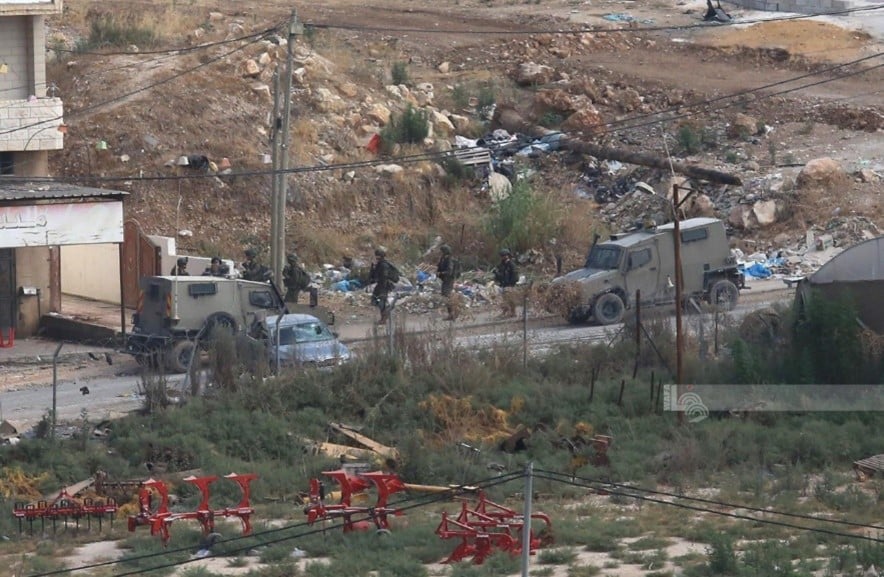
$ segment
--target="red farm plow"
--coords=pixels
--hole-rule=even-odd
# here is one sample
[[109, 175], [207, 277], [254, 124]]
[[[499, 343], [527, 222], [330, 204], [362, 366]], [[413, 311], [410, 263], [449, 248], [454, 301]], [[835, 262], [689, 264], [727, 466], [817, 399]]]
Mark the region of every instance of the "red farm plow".
[[[473, 508], [463, 501], [460, 513], [454, 519], [444, 512], [441, 523], [436, 530], [436, 534], [443, 539], [457, 539], [461, 541], [444, 563], [451, 563], [470, 560], [477, 565], [482, 564], [488, 556], [498, 551], [504, 551], [514, 556], [521, 554], [523, 549], [524, 515], [489, 500], [481, 491]], [[530, 554], [534, 554], [540, 548], [552, 540], [552, 527], [550, 518], [542, 513], [531, 514], [531, 527], [529, 540]], [[534, 526], [535, 522], [540, 526], [537, 530]]]

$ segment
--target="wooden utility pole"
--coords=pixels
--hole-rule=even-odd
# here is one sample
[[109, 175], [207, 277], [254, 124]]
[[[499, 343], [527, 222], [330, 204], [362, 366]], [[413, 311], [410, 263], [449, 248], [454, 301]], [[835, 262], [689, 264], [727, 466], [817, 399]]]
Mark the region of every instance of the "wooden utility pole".
[[[290, 139], [292, 75], [295, 39], [298, 35], [303, 33], [303, 27], [298, 18], [296, 10], [292, 10], [287, 41], [287, 57], [281, 91], [278, 78], [275, 86], [277, 93], [274, 104], [275, 129], [274, 136], [274, 187], [271, 223], [271, 268], [277, 283], [282, 282], [282, 271], [284, 267], [286, 250], [285, 245], [286, 220], [285, 216], [288, 192], [288, 172], [290, 157], [289, 143]], [[280, 115], [279, 108], [281, 103], [282, 110]]]
[[[279, 226], [278, 217], [280, 211], [278, 205], [279, 193], [281, 123], [280, 105], [281, 91], [280, 82], [281, 78], [278, 68], [274, 71], [273, 78], [274, 93], [271, 132], [272, 152], [271, 205], [270, 261], [270, 267], [276, 275], [276, 265], [278, 251], [277, 242]], [[279, 283], [279, 277], [275, 277], [275, 282]]]
[[283, 134], [281, 149], [282, 160], [281, 165], [281, 179], [278, 220], [279, 224], [277, 243], [278, 247], [278, 259], [275, 264], [274, 273], [278, 282], [282, 282], [282, 272], [285, 260], [285, 234], [286, 223], [285, 212], [288, 195], [288, 171], [290, 159], [289, 145], [290, 141], [291, 99], [294, 47], [297, 36], [303, 33], [303, 27], [298, 18], [296, 10], [292, 10], [287, 43], [287, 59], [284, 84], [285, 88], [284, 94], [285, 98], [283, 105], [283, 122], [282, 126]]
[[[673, 230], [674, 238], [675, 282], [676, 340], [676, 373], [675, 394], [677, 400], [680, 393], [679, 389], [683, 382], [683, 350], [684, 346], [683, 339], [682, 308], [683, 274], [681, 256], [680, 212], [681, 206], [694, 192], [689, 190], [684, 199], [679, 199], [679, 185], [673, 184]], [[679, 423], [684, 423], [684, 412], [679, 410], [677, 414]]]

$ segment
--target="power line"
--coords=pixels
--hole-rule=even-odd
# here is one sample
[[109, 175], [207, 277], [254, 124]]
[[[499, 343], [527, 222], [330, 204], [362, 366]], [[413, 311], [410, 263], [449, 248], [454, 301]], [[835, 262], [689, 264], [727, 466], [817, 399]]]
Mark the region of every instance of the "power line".
[[[619, 492], [604, 489], [608, 494], [633, 498], [643, 501], [672, 506], [692, 511], [706, 513], [778, 526], [793, 529], [819, 533], [838, 537], [863, 540], [878, 543], [884, 543], [884, 539], [863, 535], [844, 533], [827, 529], [810, 527], [779, 521], [726, 512], [653, 498], [632, 493]], [[599, 490], [591, 485], [569, 480], [571, 476], [559, 473], [535, 471], [536, 477], [556, 482], [563, 483], [578, 487]]]
[[836, 11], [786, 16], [779, 18], [763, 18], [735, 21], [711, 25], [707, 23], [697, 24], [662, 26], [650, 26], [635, 28], [608, 28], [600, 26], [583, 27], [570, 30], [554, 29], [509, 29], [497, 31], [481, 30], [465, 30], [436, 28], [432, 29], [414, 28], [378, 27], [340, 24], [312, 23], [306, 21], [305, 25], [320, 29], [335, 29], [359, 32], [402, 33], [438, 34], [454, 34], [483, 36], [492, 35], [496, 36], [504, 34], [523, 35], [543, 34], [548, 35], [570, 35], [601, 32], [611, 33], [620, 32], [627, 32], [633, 34], [662, 31], [687, 30], [714, 26], [718, 28], [739, 25], [807, 19], [822, 16], [833, 16], [878, 10], [884, 8], [884, 3], [869, 6], [857, 7]]
[[[84, 107], [66, 114], [69, 117], [73, 116], [75, 117], [125, 99], [177, 79], [216, 62], [236, 52], [243, 50], [250, 45], [258, 42], [264, 36], [261, 36], [244, 45], [240, 46], [193, 67], [174, 74], [168, 77], [110, 99]], [[58, 120], [64, 120], [64, 115], [12, 129], [0, 131], [0, 136], [41, 125]], [[263, 35], [269, 34], [265, 31]]]
[[[408, 497], [390, 505], [398, 511], [405, 511], [430, 505], [466, 493], [472, 492], [472, 486], [482, 489], [491, 488], [523, 477], [525, 473], [517, 471], [483, 479], [475, 483], [458, 487], [428, 497], [420, 495]], [[71, 568], [59, 569], [32, 575], [28, 577], [44, 577], [110, 566], [191, 551], [193, 546], [160, 551], [128, 558], [101, 562]], [[334, 523], [298, 535], [281, 537], [273, 540], [263, 541], [258, 544], [251, 543], [238, 549], [233, 549], [228, 553], [238, 553], [247, 551], [257, 546], [266, 546], [342, 527], [343, 525]], [[309, 527], [310, 523], [302, 522], [225, 539], [222, 543], [230, 543], [246, 540], [253, 540], [261, 537], [294, 529]], [[200, 560], [198, 558], [182, 561], [121, 574], [116, 576], [137, 574], [163, 568], [173, 567]], [[364, 517], [354, 516], [357, 522], [373, 518], [369, 515]], [[410, 505], [400, 506], [413, 501], [419, 501]]]
[[[434, 152], [415, 155], [346, 163], [315, 165], [288, 169], [284, 171], [244, 171], [225, 175], [209, 174], [173, 175], [127, 177], [105, 177], [83, 176], [65, 179], [64, 182], [132, 182], [192, 180], [212, 178], [252, 177], [285, 173], [293, 174], [362, 168], [395, 162], [401, 164], [437, 160], [453, 156], [453, 152]], [[687, 108], [698, 109], [708, 104], [757, 93], [767, 88], [790, 83], [877, 58], [881, 57], [884, 53], [878, 53], [858, 59], [788, 79], [687, 105]], [[666, 110], [600, 124], [599, 128], [612, 128], [611, 132], [616, 133], [669, 122], [693, 116], [700, 112], [687, 112], [673, 116], [653, 119], [643, 123], [628, 124], [633, 121], [659, 116], [685, 107], [676, 106]], [[764, 99], [797, 91], [869, 72], [882, 67], [883, 65], [875, 65], [838, 76], [834, 78], [826, 78], [819, 81], [771, 93], [758, 95], [757, 100]], [[4, 177], [8, 182], [59, 182], [63, 180], [53, 177], [20, 177], [13, 175]], [[731, 102], [703, 111], [708, 113], [736, 106], [740, 102]], [[104, 106], [107, 102], [90, 107]], [[136, 91], [146, 90], [149, 86]], [[116, 98], [124, 98], [128, 95]]]
[[[672, 497], [679, 499], [720, 506], [782, 516], [835, 524], [840, 524], [859, 528], [880, 530], [884, 531], [884, 526], [872, 525], [832, 519], [826, 519], [803, 514], [787, 512], [725, 502], [716, 500], [690, 496], [669, 492], [643, 488], [624, 484], [582, 477], [574, 477], [583, 481], [628, 490], [632, 490], [657, 495]], [[536, 472], [554, 475], [561, 475], [561, 473], [543, 470], [536, 470]]]

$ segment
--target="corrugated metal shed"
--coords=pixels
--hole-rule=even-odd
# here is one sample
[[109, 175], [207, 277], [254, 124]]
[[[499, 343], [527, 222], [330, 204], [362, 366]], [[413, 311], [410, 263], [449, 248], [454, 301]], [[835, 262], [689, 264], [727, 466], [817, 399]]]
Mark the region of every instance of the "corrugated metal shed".
[[884, 236], [864, 241], [847, 249], [830, 260], [809, 278], [810, 283], [816, 285], [837, 282], [855, 282], [884, 280]]
[[41, 182], [25, 182], [19, 181], [9, 182], [0, 177], [0, 201], [25, 200], [52, 200], [82, 198], [109, 197], [121, 197], [129, 194], [123, 191], [78, 186], [66, 183], [45, 181]]
[[857, 310], [859, 320], [866, 326], [879, 334], [884, 334], [884, 308], [881, 297], [884, 292], [884, 235], [852, 246], [830, 260], [799, 286], [799, 297], [806, 300], [811, 297], [810, 291], [821, 293], [825, 298], [834, 299], [846, 298], [853, 302]]

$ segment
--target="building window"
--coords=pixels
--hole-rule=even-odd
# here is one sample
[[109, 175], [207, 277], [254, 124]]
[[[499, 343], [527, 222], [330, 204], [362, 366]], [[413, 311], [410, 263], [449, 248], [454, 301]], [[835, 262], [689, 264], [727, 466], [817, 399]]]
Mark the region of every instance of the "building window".
[[13, 153], [11, 152], [5, 151], [0, 153], [0, 175], [14, 175], [14, 170]]

